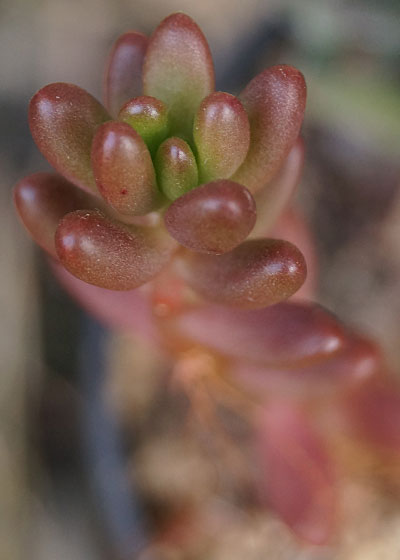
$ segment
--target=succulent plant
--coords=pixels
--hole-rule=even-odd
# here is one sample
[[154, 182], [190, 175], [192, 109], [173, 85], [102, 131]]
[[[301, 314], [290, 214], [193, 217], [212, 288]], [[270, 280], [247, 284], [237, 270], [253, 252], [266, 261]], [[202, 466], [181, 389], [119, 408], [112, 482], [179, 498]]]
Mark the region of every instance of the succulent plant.
[[[221, 400], [232, 390], [254, 424], [255, 449], [264, 475], [261, 486], [268, 494], [270, 504], [299, 536], [314, 543], [324, 543], [332, 532], [335, 506], [334, 477], [329, 450], [308, 417], [308, 408], [324, 410], [327, 394], [342, 407], [355, 402], [351, 424], [361, 426], [373, 439], [376, 435], [366, 422], [366, 411], [374, 394], [374, 380], [386, 369], [376, 345], [347, 328], [330, 313], [310, 300], [315, 267], [307, 257], [311, 277], [299, 293], [309, 301], [285, 301], [300, 289], [306, 278], [306, 260], [292, 241], [298, 242], [306, 256], [313, 254], [311, 240], [299, 215], [288, 207], [301, 174], [304, 152], [299, 134], [305, 107], [306, 88], [302, 73], [290, 66], [271, 66], [253, 79], [239, 97], [214, 90], [214, 72], [210, 51], [202, 32], [188, 16], [180, 13], [166, 17], [149, 39], [140, 33], [127, 32], [116, 41], [109, 58], [104, 81], [104, 106], [80, 87], [64, 83], [49, 84], [37, 92], [30, 102], [29, 123], [37, 146], [58, 173], [37, 173], [19, 181], [15, 189], [15, 203], [22, 221], [36, 242], [51, 255], [56, 274], [81, 303], [108, 323], [136, 330], [170, 352], [183, 387], [190, 393], [190, 375], [196, 376], [195, 390], [209, 383]], [[399, 397], [388, 397], [391, 415]], [[382, 433], [388, 427], [380, 421], [377, 430]], [[288, 240], [275, 239], [277, 231]]]
[[205, 298], [243, 307], [263, 307], [287, 298], [297, 291], [305, 279], [306, 267], [303, 255], [289, 242], [278, 240], [246, 240], [256, 222], [256, 204], [253, 195], [264, 188], [276, 174], [298, 137], [304, 111], [306, 86], [301, 73], [290, 66], [274, 66], [255, 78], [239, 98], [227, 93], [214, 91], [214, 72], [210, 51], [202, 32], [190, 18], [182, 13], [165, 18], [148, 41], [141, 33], [128, 33], [119, 38], [111, 52], [105, 78], [105, 108], [87, 92], [74, 85], [63, 83], [50, 84], [37, 92], [30, 103], [29, 120], [33, 137], [44, 156], [62, 176], [45, 174], [26, 177], [16, 189], [16, 203], [21, 217], [33, 236], [75, 276], [91, 284], [114, 290], [129, 290], [151, 281], [173, 259], [178, 259], [186, 282]]

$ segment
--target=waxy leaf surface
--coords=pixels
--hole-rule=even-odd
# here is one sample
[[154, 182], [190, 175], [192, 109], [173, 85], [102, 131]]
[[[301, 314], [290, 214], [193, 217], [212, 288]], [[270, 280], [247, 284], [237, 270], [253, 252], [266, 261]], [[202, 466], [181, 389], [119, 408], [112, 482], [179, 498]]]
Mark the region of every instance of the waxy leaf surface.
[[202, 182], [231, 177], [243, 162], [250, 146], [250, 127], [247, 115], [240, 101], [231, 94], [220, 92], [216, 92], [211, 94], [203, 100], [195, 117], [193, 134], [195, 143], [197, 149], [200, 172], [200, 178]]
[[168, 238], [162, 232], [148, 228], [133, 226], [128, 227], [118, 223], [113, 222], [97, 211], [76, 211], [65, 216], [58, 227], [56, 234], [56, 248], [60, 261], [69, 272], [81, 280], [100, 287], [115, 290], [131, 290], [152, 279], [160, 271], [170, 258], [173, 246]]
[[171, 235], [184, 246], [193, 250], [206, 253], [220, 254], [230, 251], [245, 240], [254, 225], [256, 218], [256, 211], [254, 199], [247, 189], [236, 183], [226, 180], [209, 183], [199, 187], [179, 198], [169, 207], [164, 217], [166, 227]]
[[104, 81], [104, 99], [105, 105], [113, 116], [116, 117], [123, 104], [132, 98], [141, 95], [142, 91], [142, 68], [148, 40], [146, 36], [141, 33], [135, 32], [127, 32], [118, 38], [111, 51], [106, 69]]
[[153, 155], [161, 143], [168, 136], [169, 126], [168, 113], [167, 108], [163, 102], [155, 98], [148, 96], [141, 96], [130, 100], [123, 106], [119, 114], [119, 119], [127, 123], [133, 127], [143, 139]]
[[98, 125], [110, 119], [109, 115], [100, 103], [86, 91], [74, 85], [65, 83], [55, 83], [44, 87], [35, 94], [30, 103], [29, 114], [29, 122], [32, 135], [39, 149], [52, 166], [69, 180], [85, 189], [91, 188], [95, 190], [95, 186], [90, 159], [90, 153], [93, 137]]
[[110, 121], [99, 127], [94, 139], [92, 147], [92, 162], [95, 179], [99, 191], [107, 202], [115, 209], [122, 214], [131, 215], [143, 215], [155, 209], [159, 200], [159, 194], [157, 188], [155, 174], [150, 154], [143, 140], [132, 127], [125, 123], [114, 121]]
[[214, 72], [211, 54], [204, 35], [192, 19], [181, 13], [168, 16], [157, 28], [151, 37], [145, 59], [143, 71], [144, 94], [155, 97], [165, 102], [170, 111], [172, 134], [182, 134], [189, 139], [192, 135], [193, 119], [200, 103], [214, 88]]
[[254, 78], [245, 89], [240, 97], [249, 117], [251, 133], [251, 145], [244, 163], [235, 174], [232, 179], [246, 186], [253, 192], [257, 191], [274, 177], [298, 137], [304, 114], [306, 95], [306, 86], [302, 74], [296, 69], [290, 66], [282, 65], [271, 67]]
[[206, 298], [219, 303], [250, 309], [257, 309], [283, 301], [292, 295], [301, 287], [306, 277], [306, 263], [300, 251], [292, 244], [283, 240], [269, 239], [257, 239], [246, 241], [228, 253], [218, 256], [195, 253], [186, 257], [187, 265], [184, 270], [185, 278], [189, 285]]
[[197, 186], [198, 182], [198, 171], [196, 161], [190, 146], [183, 140], [177, 137], [170, 137], [162, 143], [157, 152], [155, 163], [159, 188], [170, 200], [174, 200]]

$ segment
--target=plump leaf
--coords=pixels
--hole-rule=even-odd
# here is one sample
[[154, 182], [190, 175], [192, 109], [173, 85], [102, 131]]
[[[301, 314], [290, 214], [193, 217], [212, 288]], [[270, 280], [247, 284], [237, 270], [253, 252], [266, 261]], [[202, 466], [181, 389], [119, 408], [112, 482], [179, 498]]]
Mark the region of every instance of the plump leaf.
[[198, 185], [198, 171], [196, 161], [190, 146], [183, 140], [177, 137], [170, 137], [162, 143], [157, 152], [155, 163], [159, 188], [170, 200], [174, 200], [186, 193]]
[[328, 391], [337, 393], [350, 390], [373, 377], [381, 366], [381, 356], [377, 348], [371, 341], [359, 336], [349, 335], [348, 339], [342, 349], [326, 359], [313, 364], [299, 366], [283, 367], [264, 366], [243, 361], [234, 361], [229, 368], [229, 375], [241, 389], [259, 398], [264, 398], [274, 393], [283, 396], [293, 395], [307, 398], [324, 395]]
[[119, 114], [119, 119], [131, 125], [142, 138], [148, 147], [151, 153], [154, 154], [161, 143], [167, 137], [169, 130], [169, 124], [167, 108], [163, 102], [153, 97], [147, 96], [141, 96], [130, 100], [123, 106]]
[[194, 253], [186, 257], [184, 270], [185, 278], [189, 285], [206, 298], [219, 303], [250, 309], [257, 309], [283, 301], [292, 295], [301, 287], [306, 277], [306, 264], [302, 255], [298, 249], [290, 243], [282, 240], [268, 239], [257, 239], [246, 241], [228, 253], [219, 256]]
[[304, 114], [306, 95], [306, 85], [302, 74], [296, 69], [290, 66], [281, 65], [269, 68], [254, 78], [245, 89], [240, 97], [249, 117], [251, 133], [251, 145], [244, 163], [235, 174], [232, 179], [244, 185], [254, 192], [261, 188], [274, 177], [298, 137]]
[[104, 80], [104, 99], [105, 105], [113, 116], [117, 116], [122, 105], [132, 98], [141, 95], [142, 91], [142, 67], [148, 41], [146, 36], [141, 33], [135, 32], [127, 32], [118, 38], [111, 50], [106, 68]]
[[313, 544], [324, 544], [332, 535], [335, 524], [336, 505], [335, 492], [335, 478], [331, 461], [321, 439], [311, 426], [301, 410], [284, 402], [277, 402], [269, 407], [258, 416], [257, 443], [262, 468], [260, 486], [267, 498], [270, 505], [288, 526], [300, 537]]
[[198, 26], [186, 14], [178, 13], [169, 16], [159, 25], [151, 37], [145, 59], [143, 71], [144, 94], [155, 97], [163, 101], [170, 109], [171, 133], [178, 135], [183, 134], [186, 138], [191, 138], [194, 116], [202, 99], [214, 90], [214, 72], [211, 54], [205, 38]]
[[21, 180], [14, 188], [14, 200], [17, 211], [23, 223], [35, 241], [52, 256], [57, 258], [55, 247], [55, 233], [60, 220], [68, 213], [74, 210], [100, 208], [103, 204], [99, 198], [90, 195], [74, 185], [58, 174], [42, 172], [28, 176]]
[[193, 133], [198, 155], [200, 178], [203, 183], [217, 179], [230, 178], [243, 162], [250, 146], [250, 127], [247, 115], [240, 101], [231, 94], [220, 92], [216, 92], [211, 94], [203, 100], [195, 117]]
[[314, 237], [309, 224], [299, 209], [295, 205], [291, 205], [282, 213], [277, 221], [269, 232], [269, 236], [274, 238], [283, 239], [295, 244], [300, 250], [305, 258], [307, 265], [307, 277], [305, 282], [293, 298], [301, 301], [305, 299], [312, 300], [316, 299], [319, 272], [317, 258], [317, 253], [315, 245]]
[[56, 248], [60, 261], [69, 272], [78, 278], [90, 284], [113, 290], [128, 290], [133, 289], [149, 281], [160, 271], [170, 258], [173, 247], [168, 236], [155, 229], [136, 226], [125, 226], [120, 223], [115, 223], [97, 211], [76, 211], [66, 215], [59, 224], [56, 234]]
[[342, 349], [347, 342], [347, 334], [339, 321], [328, 311], [313, 303], [284, 302], [264, 309], [247, 311], [212, 305], [187, 310], [166, 321], [165, 335], [179, 341], [184, 346], [196, 343], [229, 358], [276, 367], [299, 367], [321, 362]]
[[247, 189], [236, 183], [226, 180], [222, 180], [209, 183], [199, 187], [179, 198], [170, 206], [164, 216], [166, 227], [171, 235], [184, 246], [193, 250], [206, 253], [221, 254], [231, 250], [245, 240], [254, 225], [256, 218], [256, 211], [254, 199]]
[[110, 119], [109, 115], [100, 103], [86, 91], [72, 84], [60, 83], [55, 83], [44, 87], [35, 94], [30, 103], [29, 114], [29, 122], [32, 134], [37, 146], [52, 166], [69, 180], [85, 189], [90, 188], [95, 189], [95, 185], [90, 160], [90, 153], [93, 136], [98, 125]]
[[156, 183], [155, 173], [150, 154], [143, 140], [132, 127], [125, 123], [114, 121], [110, 121], [99, 127], [93, 141], [92, 150], [92, 162], [95, 179], [99, 191], [107, 202], [121, 214], [132, 215], [143, 215], [150, 212], [156, 208], [159, 202], [159, 194]]

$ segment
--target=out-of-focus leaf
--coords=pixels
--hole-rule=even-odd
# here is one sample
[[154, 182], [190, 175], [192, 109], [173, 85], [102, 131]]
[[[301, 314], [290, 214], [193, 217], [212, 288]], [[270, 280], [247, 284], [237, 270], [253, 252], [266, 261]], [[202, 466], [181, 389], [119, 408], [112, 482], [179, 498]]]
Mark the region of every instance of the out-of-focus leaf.
[[119, 37], [112, 48], [106, 68], [104, 80], [104, 101], [105, 105], [113, 116], [116, 117], [123, 104], [134, 97], [141, 95], [142, 91], [142, 67], [148, 41], [146, 36], [141, 33], [135, 32], [127, 32]]
[[283, 396], [291, 395], [303, 398], [325, 395], [329, 392], [345, 392], [367, 381], [380, 371], [381, 365], [381, 355], [377, 346], [367, 339], [359, 336], [349, 334], [348, 340], [341, 350], [321, 361], [303, 366], [283, 367], [264, 366], [243, 361], [236, 360], [228, 367], [228, 375], [245, 391], [259, 398], [264, 398], [274, 393]]
[[74, 210], [100, 208], [104, 205], [101, 199], [93, 196], [72, 184], [63, 177], [55, 173], [41, 172], [25, 177], [14, 187], [14, 202], [19, 215], [23, 223], [35, 241], [44, 249], [54, 257], [57, 258], [55, 247], [55, 233], [61, 219], [68, 213]]
[[348, 400], [348, 409], [352, 424], [352, 428], [367, 441], [380, 449], [400, 453], [400, 389], [393, 379], [383, 376], [373, 380], [353, 393]]
[[260, 488], [267, 498], [269, 504], [288, 526], [300, 537], [313, 544], [324, 544], [331, 537], [335, 523], [336, 504], [335, 493], [335, 479], [331, 462], [322, 442], [311, 426], [301, 410], [286, 402], [277, 402], [267, 408], [259, 415], [256, 435], [259, 455], [261, 463], [261, 473]]
[[295, 366], [299, 367], [319, 362], [331, 356], [342, 349], [347, 340], [347, 333], [339, 321], [328, 311], [313, 303], [286, 302], [259, 310], [237, 310], [220, 306], [209, 305], [199, 308], [189, 309], [172, 317], [165, 322], [165, 334], [179, 340], [184, 344], [196, 343], [233, 359], [241, 359], [249, 362], [278, 367]]

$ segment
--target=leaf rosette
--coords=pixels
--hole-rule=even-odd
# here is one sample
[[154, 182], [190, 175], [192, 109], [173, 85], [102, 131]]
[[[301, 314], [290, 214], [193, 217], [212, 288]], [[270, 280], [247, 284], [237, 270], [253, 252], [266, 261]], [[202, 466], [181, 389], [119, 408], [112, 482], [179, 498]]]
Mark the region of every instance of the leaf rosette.
[[90, 94], [76, 85], [61, 83], [50, 84], [39, 90], [31, 100], [29, 114], [31, 132], [39, 149], [58, 174], [37, 173], [20, 181], [15, 190], [16, 205], [23, 222], [37, 242], [62, 264], [65, 269], [84, 282], [112, 290], [130, 290], [153, 281], [171, 262], [191, 290], [207, 300], [245, 308], [260, 308], [285, 300], [300, 288], [306, 278], [306, 263], [299, 249], [286, 240], [261, 238], [247, 239], [253, 230], [268, 233], [288, 201], [299, 177], [303, 157], [298, 141], [305, 105], [306, 87], [301, 73], [291, 66], [273, 66], [255, 77], [239, 97], [214, 90], [214, 70], [210, 49], [202, 32], [188, 16], [178, 12], [166, 18], [149, 38], [137, 32], [126, 33], [117, 40], [110, 53], [104, 78], [104, 106]]

